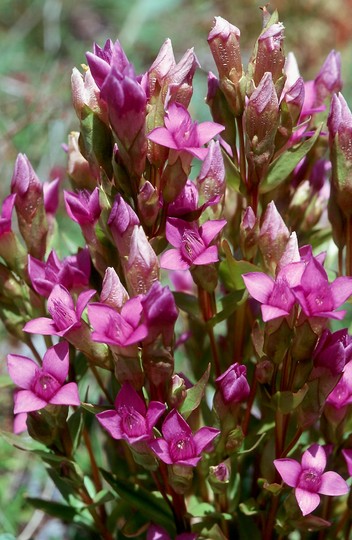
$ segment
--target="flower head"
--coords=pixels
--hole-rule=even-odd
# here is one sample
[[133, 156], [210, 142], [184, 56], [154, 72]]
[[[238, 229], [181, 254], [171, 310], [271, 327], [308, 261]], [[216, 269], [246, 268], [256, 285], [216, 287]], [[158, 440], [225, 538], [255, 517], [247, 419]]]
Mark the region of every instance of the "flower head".
[[41, 369], [34, 361], [26, 357], [18, 355], [8, 355], [7, 361], [9, 373], [12, 379], [20, 388], [15, 394], [15, 403], [14, 414], [33, 412], [42, 409], [48, 404], [59, 405], [69, 405], [76, 406], [80, 405], [77, 384], [72, 382], [64, 385], [64, 382], [68, 374], [69, 366], [68, 344], [65, 342], [61, 342], [46, 351]]
[[115, 400], [115, 410], [108, 410], [98, 414], [97, 417], [100, 423], [109, 433], [115, 439], [123, 439], [132, 445], [144, 441], [148, 441], [153, 438], [153, 429], [162, 414], [165, 410], [165, 405], [159, 402], [151, 401], [147, 407], [142, 399], [130, 384], [126, 382], [123, 385]]
[[326, 465], [326, 453], [323, 447], [317, 444], [313, 444], [310, 448], [303, 453], [302, 459], [301, 463], [289, 458], [275, 459], [274, 464], [284, 482], [295, 489], [295, 496], [298, 504], [304, 516], [313, 512], [320, 502], [320, 494], [324, 495], [339, 496], [348, 493], [348, 486], [341, 476], [333, 471], [324, 472]]
[[201, 148], [204, 144], [210, 141], [214, 136], [223, 131], [224, 127], [213, 122], [204, 122], [200, 124], [193, 122], [189, 113], [186, 108], [179, 104], [171, 103], [165, 118], [165, 127], [157, 127], [148, 134], [149, 139], [161, 145], [180, 152], [184, 151], [204, 161], [208, 151], [206, 148]]
[[228, 404], [241, 402], [246, 400], [250, 392], [250, 388], [246, 376], [246, 367], [237, 363], [232, 365], [220, 376], [215, 381], [219, 387], [223, 400]]
[[172, 270], [184, 270], [188, 269], [193, 265], [204, 265], [219, 261], [217, 245], [210, 245], [216, 236], [226, 224], [226, 220], [212, 220], [204, 223], [199, 229], [195, 223], [191, 224], [178, 218], [169, 218], [166, 227], [166, 238], [175, 249], [171, 249], [164, 253], [161, 258], [161, 267]]
[[206, 448], [220, 432], [216, 428], [201, 427], [194, 435], [190, 427], [177, 410], [173, 409], [165, 419], [162, 428], [163, 437], [150, 442], [150, 446], [157, 456], [164, 462], [168, 464], [174, 464], [195, 467], [201, 458], [201, 454]]
[[326, 403], [330, 405], [335, 409], [341, 409], [346, 406], [352, 404], [352, 359], [346, 365], [342, 376], [337, 384], [333, 390], [329, 395], [326, 401]]

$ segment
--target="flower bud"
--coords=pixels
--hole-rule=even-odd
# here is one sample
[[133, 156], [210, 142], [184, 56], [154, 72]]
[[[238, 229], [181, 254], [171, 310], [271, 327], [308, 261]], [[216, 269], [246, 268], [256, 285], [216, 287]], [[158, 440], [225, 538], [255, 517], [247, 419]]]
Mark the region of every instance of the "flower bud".
[[67, 172], [70, 178], [79, 189], [84, 189], [93, 190], [97, 184], [97, 180], [91, 169], [88, 161], [84, 158], [79, 149], [79, 145], [78, 141], [79, 137], [79, 132], [70, 132], [68, 139], [68, 144], [67, 151], [68, 157]]
[[225, 493], [229, 485], [231, 474], [231, 466], [230, 461], [224, 462], [218, 465], [209, 467], [209, 473], [208, 480], [211, 486], [214, 493], [218, 494]]
[[134, 230], [140, 223], [136, 214], [129, 204], [126, 203], [119, 193], [117, 195], [114, 202], [111, 211], [108, 221], [108, 224], [112, 233], [113, 238], [119, 252], [122, 257], [128, 256], [130, 249], [131, 237]]
[[248, 261], [254, 258], [257, 252], [258, 246], [259, 226], [259, 222], [254, 213], [251, 207], [249, 205], [244, 212], [240, 225], [240, 247], [243, 255]]
[[119, 277], [113, 267], [108, 267], [105, 272], [103, 280], [101, 293], [100, 296], [100, 302], [115, 308], [120, 311], [123, 306], [129, 298], [128, 294], [126, 290], [122, 284]]
[[152, 227], [154, 224], [158, 215], [160, 208], [160, 204], [159, 195], [157, 189], [153, 187], [149, 181], [146, 181], [140, 189], [137, 197], [138, 201], [139, 214], [144, 224], [148, 227]]
[[256, 86], [258, 86], [262, 78], [266, 72], [271, 72], [274, 84], [282, 76], [285, 63], [285, 57], [283, 51], [284, 29], [283, 24], [279, 22], [272, 25], [261, 34], [258, 39], [258, 47], [254, 62], [254, 74], [253, 79]]
[[11, 192], [16, 194], [15, 204], [20, 232], [27, 246], [29, 254], [42, 260], [46, 250], [46, 238], [48, 229], [47, 224], [44, 204], [43, 189], [42, 185], [35, 173], [27, 157], [23, 154], [19, 154], [16, 160], [15, 167], [11, 183]]
[[241, 116], [244, 104], [244, 95], [240, 86], [240, 80], [242, 79], [243, 73], [239, 41], [240, 35], [239, 29], [220, 17], [215, 17], [215, 23], [208, 36], [208, 42], [218, 69], [220, 81], [220, 85], [231, 109], [236, 116]]
[[169, 393], [169, 397], [168, 401], [170, 405], [170, 407], [178, 409], [180, 408], [185, 399], [187, 394], [186, 391], [187, 389], [185, 381], [183, 378], [176, 374], [174, 374], [171, 379], [171, 383]]
[[219, 81], [213, 73], [209, 71], [208, 78], [208, 91], [207, 93], [206, 102], [210, 109], [214, 121], [224, 126], [225, 130], [221, 134], [222, 139], [229, 144], [233, 153], [237, 152], [236, 145], [236, 130], [235, 123], [233, 120], [233, 114], [227, 101], [223, 91], [220, 87]]
[[259, 247], [264, 259], [265, 264], [272, 274], [275, 275], [275, 270], [284, 252], [290, 236], [290, 234], [285, 223], [277, 210], [274, 202], [272, 200], [268, 205], [265, 211], [264, 216], [259, 235]]
[[[219, 141], [212, 141], [209, 143], [207, 155], [203, 163], [199, 174], [197, 180], [199, 195], [205, 202], [209, 201], [215, 197], [223, 198], [225, 193], [226, 186], [225, 181], [225, 169], [222, 155]], [[212, 207], [211, 209], [213, 213], [216, 213], [216, 208]]]
[[246, 400], [250, 392], [250, 388], [246, 376], [247, 371], [245, 366], [241, 365], [236, 362], [236, 363], [232, 365], [219, 377], [215, 381], [220, 391], [223, 401], [227, 404], [239, 403]]
[[84, 75], [79, 72], [77, 68], [74, 68], [71, 76], [71, 85], [73, 106], [80, 121], [82, 116], [81, 113], [84, 106], [88, 106], [103, 122], [108, 123], [107, 110], [106, 104], [100, 97], [100, 92], [91, 74], [90, 70], [86, 71]]
[[328, 55], [324, 63], [314, 81], [315, 85], [316, 97], [315, 105], [319, 105], [323, 103], [326, 98], [341, 91], [342, 87], [341, 74], [341, 54], [333, 50]]
[[142, 227], [135, 227], [131, 236], [127, 263], [123, 261], [124, 272], [130, 295], [133, 296], [140, 294], [146, 294], [152, 286], [154, 282], [159, 279], [159, 262], [157, 257], [146, 236]]

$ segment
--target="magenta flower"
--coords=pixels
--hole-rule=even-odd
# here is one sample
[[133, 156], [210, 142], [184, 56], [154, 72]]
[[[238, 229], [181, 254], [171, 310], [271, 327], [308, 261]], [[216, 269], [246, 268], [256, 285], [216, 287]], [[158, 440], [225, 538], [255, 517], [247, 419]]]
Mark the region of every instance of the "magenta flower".
[[46, 335], [51, 335], [64, 336], [72, 330], [80, 328], [82, 323], [81, 318], [83, 312], [89, 301], [96, 292], [93, 290], [87, 290], [80, 294], [75, 305], [71, 296], [67, 289], [58, 283], [53, 289], [48, 299], [47, 308], [52, 318], [40, 317], [27, 322], [23, 329], [25, 332]]
[[68, 290], [86, 287], [89, 283], [90, 269], [90, 258], [88, 249], [80, 250], [77, 255], [68, 257], [60, 261], [54, 250], [49, 255], [46, 263], [43, 262], [29, 255], [28, 258], [28, 273], [34, 289], [39, 294], [48, 298], [53, 288], [57, 284], [61, 284]]
[[314, 368], [319, 368], [323, 367], [331, 371], [332, 375], [337, 375], [341, 373], [346, 365], [352, 358], [352, 338], [348, 333], [347, 329], [342, 329], [332, 333], [329, 330], [325, 329], [322, 334], [316, 347], [313, 353]]
[[100, 90], [111, 69], [111, 64], [114, 63], [118, 69], [123, 70], [129, 63], [127, 58], [118, 40], [114, 44], [109, 38], [106, 42], [103, 48], [96, 44], [93, 47], [93, 53], [89, 52], [85, 54], [94, 80]]
[[82, 190], [75, 193], [64, 191], [64, 199], [67, 213], [70, 218], [81, 226], [88, 224], [95, 224], [100, 216], [101, 210], [99, 202], [99, 189], [95, 188], [91, 193], [87, 190]]
[[59, 204], [59, 194], [60, 178], [56, 178], [50, 182], [44, 182], [43, 185], [44, 207], [47, 215], [55, 215]]
[[293, 286], [293, 293], [301, 306], [303, 311], [307, 318], [318, 317], [329, 318], [341, 320], [347, 311], [342, 311], [336, 312], [335, 310], [343, 304], [352, 294], [352, 278], [348, 277], [340, 277], [330, 284], [325, 270], [320, 262], [314, 257], [310, 257], [303, 273], [299, 284]]
[[142, 399], [128, 382], [124, 383], [115, 400], [115, 410], [107, 410], [101, 413], [97, 414], [97, 418], [100, 423], [114, 439], [125, 439], [129, 444], [134, 445], [143, 441], [148, 441], [153, 438], [153, 429], [159, 419], [165, 410], [165, 405], [156, 401], [151, 401], [147, 407]]
[[223, 400], [226, 404], [237, 403], [246, 400], [250, 392], [250, 388], [246, 376], [247, 371], [245, 366], [241, 365], [236, 362], [232, 365], [220, 376], [215, 380], [221, 393]]
[[163, 338], [163, 342], [165, 346], [170, 346], [172, 342], [174, 333], [174, 327], [178, 316], [178, 312], [173, 295], [167, 286], [163, 287], [159, 281], [156, 281], [141, 301], [146, 326], [148, 329], [148, 343], [153, 342], [160, 333]]
[[193, 467], [197, 465], [201, 458], [201, 454], [215, 438], [220, 432], [217, 428], [201, 427], [194, 435], [190, 427], [177, 410], [173, 409], [164, 420], [162, 428], [163, 437], [150, 442], [149, 445], [158, 457], [160, 459], [167, 464], [175, 464]]
[[324, 472], [326, 465], [326, 453], [323, 447], [317, 444], [313, 444], [310, 448], [303, 453], [302, 459], [301, 463], [289, 458], [275, 459], [274, 464], [285, 483], [291, 487], [295, 488], [295, 496], [298, 504], [304, 516], [313, 512], [320, 502], [320, 495], [339, 496], [348, 493], [349, 489], [345, 481], [340, 475], [333, 471]]
[[333, 390], [329, 395], [326, 401], [326, 403], [330, 405], [335, 409], [342, 409], [348, 405], [352, 404], [352, 359], [346, 365], [341, 378]]
[[189, 113], [181, 104], [171, 103], [165, 118], [165, 127], [157, 127], [148, 134], [149, 139], [161, 145], [177, 151], [184, 151], [199, 159], [204, 160], [208, 151], [206, 148], [201, 148], [204, 144], [208, 142], [216, 135], [225, 129], [219, 124], [212, 122], [204, 122], [200, 124], [193, 122]]
[[346, 449], [342, 450], [342, 453], [346, 462], [348, 472], [350, 477], [352, 477], [352, 449]]
[[93, 303], [88, 306], [88, 314], [90, 322], [94, 330], [92, 334], [93, 341], [100, 342], [115, 346], [125, 347], [137, 343], [142, 340], [147, 336], [148, 332], [146, 325], [140, 322], [142, 310], [141, 298], [137, 296], [127, 301], [123, 306], [120, 313], [111, 307], [107, 305], [99, 303]]
[[9, 373], [12, 379], [20, 388], [15, 394], [14, 399], [15, 403], [14, 414], [33, 412], [41, 409], [49, 404], [56, 405], [66, 405], [79, 406], [80, 402], [77, 384], [73, 382], [66, 384], [64, 382], [67, 377], [69, 368], [69, 357], [68, 344], [65, 342], [61, 342], [47, 350], [43, 358], [43, 363], [41, 369], [35, 362], [28, 358], [20, 355], [8, 355], [7, 363]]
[[166, 226], [166, 235], [167, 239], [174, 248], [167, 251], [162, 255], [160, 264], [162, 268], [173, 270], [184, 270], [188, 269], [193, 265], [204, 265], [219, 261], [217, 245], [210, 245], [216, 236], [223, 228], [226, 224], [226, 220], [212, 220], [205, 223], [198, 228], [196, 224], [187, 222], [177, 218], [168, 218]]
[[[172, 540], [170, 536], [164, 528], [158, 525], [150, 525], [150, 527], [148, 528], [146, 540]], [[175, 540], [197, 540], [198, 535], [194, 533], [180, 533], [182, 534], [176, 535]]]
[[2, 209], [0, 217], [0, 237], [6, 233], [12, 232], [11, 224], [13, 209], [15, 204], [16, 194], [12, 194], [7, 196], [4, 200], [2, 205]]
[[279, 272], [275, 280], [266, 274], [259, 272], [248, 273], [241, 276], [251, 296], [261, 303], [261, 308], [263, 321], [266, 322], [276, 318], [289, 315], [290, 312], [295, 302], [295, 296], [290, 289], [299, 283], [304, 270], [304, 263], [292, 263], [283, 267]]

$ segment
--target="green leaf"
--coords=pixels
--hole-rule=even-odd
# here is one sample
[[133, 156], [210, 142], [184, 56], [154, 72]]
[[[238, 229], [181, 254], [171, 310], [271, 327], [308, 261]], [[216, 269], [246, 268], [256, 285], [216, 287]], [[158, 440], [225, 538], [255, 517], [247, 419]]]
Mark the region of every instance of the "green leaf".
[[177, 307], [191, 316], [199, 319], [201, 318], [200, 313], [198, 301], [197, 297], [186, 293], [177, 292], [173, 292], [173, 294]]
[[37, 509], [41, 510], [47, 514], [51, 516], [59, 518], [61, 520], [68, 522], [72, 522], [77, 512], [74, 508], [64, 504], [52, 501], [42, 499], [34, 497], [27, 497], [27, 501], [33, 506]]
[[88, 509], [96, 507], [111, 501], [115, 499], [116, 497], [108, 490], [104, 489], [99, 492], [93, 497], [93, 503], [87, 506]]
[[122, 499], [130, 504], [132, 508], [134, 508], [138, 510], [151, 521], [168, 529], [174, 529], [174, 523], [173, 516], [169, 507], [162, 498], [158, 498], [155, 494], [139, 485], [126, 479], [121, 479], [118, 477], [105, 470], [101, 469], [102, 474], [105, 479]]
[[46, 451], [46, 446], [32, 439], [27, 436], [13, 434], [12, 432], [8, 432], [0, 429], [0, 436], [7, 442], [13, 446], [21, 450], [28, 451], [32, 452], [37, 450], [41, 450]]
[[91, 413], [95, 415], [106, 410], [110, 410], [112, 408], [108, 406], [104, 406], [94, 405], [89, 403], [83, 402], [81, 402], [81, 407]]
[[215, 513], [215, 509], [214, 506], [209, 503], [205, 502], [201, 502], [196, 496], [192, 495], [189, 500], [187, 507], [187, 512], [193, 517], [204, 517], [208, 515], [211, 515]]
[[222, 247], [224, 251], [226, 256], [226, 260], [221, 262], [219, 266], [220, 275], [227, 288], [232, 291], [245, 290], [245, 285], [241, 275], [249, 272], [256, 272], [261, 271], [259, 267], [247, 261], [243, 260], [236, 260], [233, 256], [229, 244], [226, 240], [222, 240]]
[[277, 392], [272, 396], [272, 400], [275, 407], [277, 409], [283, 414], [289, 414], [301, 404], [304, 398], [308, 391], [308, 385], [304, 383], [304, 386], [299, 390], [296, 393], [288, 391]]
[[225, 168], [226, 176], [226, 184], [230, 187], [235, 191], [239, 193], [241, 192], [241, 179], [239, 170], [233, 162], [230, 156], [222, 148], [222, 154]]
[[270, 164], [267, 176], [260, 185], [260, 193], [267, 193], [274, 189], [283, 182], [299, 163], [313, 147], [319, 136], [323, 125], [322, 122], [312, 137], [299, 144], [292, 147], [285, 151], [275, 160]]
[[230, 315], [235, 312], [242, 303], [246, 300], [247, 296], [246, 292], [240, 291], [234, 291], [219, 300], [223, 308], [223, 309], [216, 314], [216, 315], [205, 323], [213, 328], [215, 326], [224, 320], [228, 319]]
[[239, 504], [239, 508], [243, 514], [247, 515], [248, 516], [255, 515], [259, 513], [259, 509], [256, 501], [253, 497]]
[[84, 424], [83, 417], [82, 409], [78, 408], [69, 418], [67, 422], [68, 427], [72, 442], [73, 453], [75, 452], [79, 444]]
[[209, 378], [210, 372], [210, 364], [209, 364], [206, 371], [198, 382], [192, 387], [187, 390], [187, 395], [179, 411], [186, 420], [190, 415], [200, 404], [203, 398], [206, 386]]
[[101, 166], [109, 176], [112, 174], [112, 166], [111, 162], [112, 158], [112, 152], [113, 144], [109, 127], [86, 105], [82, 108], [81, 115], [81, 135], [79, 141], [82, 153], [89, 163], [94, 163], [97, 167]]

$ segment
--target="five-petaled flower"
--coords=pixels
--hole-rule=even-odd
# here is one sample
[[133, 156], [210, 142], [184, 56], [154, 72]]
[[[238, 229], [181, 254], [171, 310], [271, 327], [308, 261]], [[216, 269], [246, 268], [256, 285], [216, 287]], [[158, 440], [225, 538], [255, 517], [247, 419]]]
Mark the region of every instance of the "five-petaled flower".
[[9, 374], [14, 383], [18, 385], [20, 389], [15, 392], [14, 397], [15, 404], [14, 409], [14, 414], [33, 412], [41, 409], [45, 407], [49, 404], [56, 405], [66, 405], [79, 406], [80, 402], [77, 384], [73, 382], [63, 384], [67, 377], [69, 368], [69, 357], [68, 344], [65, 342], [61, 342], [47, 350], [43, 358], [42, 368], [40, 367], [32, 360], [24, 356], [9, 354], [7, 361]]
[[320, 495], [340, 496], [348, 493], [349, 488], [344, 479], [337, 473], [333, 471], [324, 472], [327, 460], [326, 453], [323, 447], [317, 444], [314, 444], [304, 452], [300, 463], [293, 459], [287, 458], [283, 458], [274, 460], [274, 464], [285, 483], [291, 487], [295, 488], [295, 496], [298, 504], [304, 516], [314, 511], [320, 502]]
[[215, 438], [220, 432], [217, 428], [203, 427], [193, 434], [191, 428], [177, 410], [173, 409], [164, 420], [162, 427], [163, 438], [159, 438], [152, 441], [148, 444], [151, 448], [160, 459], [167, 464], [173, 465], [174, 464], [193, 467], [197, 465], [201, 458], [201, 454]]
[[210, 245], [218, 233], [222, 230], [226, 223], [226, 220], [212, 220], [205, 223], [200, 227], [193, 223], [189, 223], [177, 218], [168, 218], [166, 226], [166, 235], [167, 239], [174, 248], [167, 251], [162, 255], [160, 263], [161, 267], [170, 270], [187, 270], [193, 265], [204, 265], [219, 261], [217, 245]]
[[129, 444], [134, 445], [143, 441], [148, 441], [153, 438], [153, 429], [160, 417], [165, 412], [165, 405], [160, 402], [155, 401], [151, 401], [147, 407], [142, 399], [131, 385], [128, 382], [124, 383], [115, 400], [115, 409], [102, 412], [96, 415], [101, 425], [102, 425], [114, 439], [125, 439]]
[[204, 144], [208, 142], [216, 135], [225, 129], [222, 125], [212, 122], [204, 122], [199, 124], [193, 121], [187, 109], [182, 105], [175, 103], [171, 103], [164, 120], [166, 127], [157, 127], [148, 134], [148, 138], [152, 141], [173, 150], [180, 152], [186, 152], [199, 159], [204, 160], [208, 152], [208, 148], [201, 148]]

